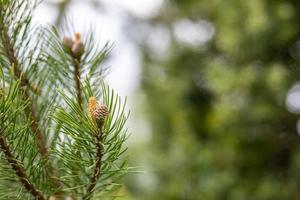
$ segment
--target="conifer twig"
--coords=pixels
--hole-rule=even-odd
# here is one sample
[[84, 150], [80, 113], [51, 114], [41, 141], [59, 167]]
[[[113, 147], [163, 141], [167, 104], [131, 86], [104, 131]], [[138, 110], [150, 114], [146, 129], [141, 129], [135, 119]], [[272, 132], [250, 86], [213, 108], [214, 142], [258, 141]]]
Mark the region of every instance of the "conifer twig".
[[103, 104], [99, 102], [97, 102], [95, 97], [91, 97], [89, 100], [89, 116], [96, 122], [98, 130], [95, 135], [95, 144], [96, 148], [95, 163], [93, 173], [90, 178], [86, 191], [86, 193], [83, 198], [83, 200], [89, 200], [99, 178], [101, 174], [101, 170], [103, 153], [103, 130], [104, 122], [106, 118], [109, 114], [108, 108]]
[[27, 86], [29, 89], [38, 94], [38, 93], [34, 86], [30, 85], [29, 80], [23, 73], [22, 75], [22, 70], [18, 67], [19, 65], [19, 63], [15, 55], [15, 53], [13, 47], [13, 46], [10, 41], [11, 41], [10, 37], [9, 37], [7, 29], [4, 25], [3, 22], [0, 22], [0, 28], [1, 40], [3, 44], [4, 50], [11, 65], [13, 65], [14, 72], [16, 77], [20, 78], [21, 82], [21, 86]]
[[84, 45], [81, 39], [81, 34], [79, 33], [75, 33], [75, 40], [70, 39], [72, 38], [64, 37], [63, 42], [64, 45], [68, 50], [72, 58], [72, 62], [74, 67], [73, 74], [76, 89], [77, 101], [81, 109], [82, 110], [83, 110], [82, 103], [83, 100], [82, 95], [81, 82], [80, 84], [81, 74], [81, 56], [83, 55], [84, 51]]
[[[19, 66], [19, 63], [17, 58], [16, 58], [14, 49], [12, 43], [11, 45], [11, 40], [6, 30], [5, 26], [1, 22], [0, 30], [2, 34], [1, 33], [1, 38], [3, 45], [5, 53], [10, 63], [13, 67], [16, 78], [21, 80], [21, 87], [28, 86], [30, 85], [29, 80], [22, 71]], [[39, 128], [38, 127], [38, 120], [36, 114], [35, 109], [31, 102], [29, 102], [29, 104], [27, 108], [26, 109], [27, 114], [29, 114], [33, 123], [32, 123], [31, 127], [33, 132], [35, 135], [40, 154], [43, 156], [41, 157], [47, 158], [48, 156], [48, 151], [46, 147], [46, 141], [43, 134]], [[29, 92], [25, 88], [24, 99], [29, 99]]]
[[102, 157], [103, 157], [102, 149], [103, 133], [102, 127], [99, 126], [99, 133], [95, 136], [96, 138], [96, 161], [93, 173], [91, 177], [90, 178], [88, 186], [86, 191], [86, 195], [83, 198], [83, 200], [89, 200], [94, 189], [96, 185], [97, 181], [101, 174]]
[[79, 104], [81, 109], [83, 109], [82, 106], [82, 95], [80, 79], [81, 78], [80, 67], [80, 62], [77, 58], [73, 58], [74, 70], [74, 78], [76, 86], [77, 100], [78, 104]]
[[[61, 182], [58, 177], [57, 172], [49, 159], [49, 153], [47, 148], [45, 136], [38, 126], [39, 120], [37, 116], [36, 109], [32, 103], [32, 101], [29, 101], [28, 105], [25, 110], [26, 114], [30, 117], [30, 121], [32, 121], [31, 125], [31, 129], [34, 134], [35, 140], [40, 154], [43, 159], [48, 160], [47, 166], [48, 170], [51, 175], [51, 181], [53, 185], [58, 189], [62, 186]], [[0, 22], [0, 26], [1, 40], [3, 44], [4, 51], [10, 63], [14, 70], [15, 77], [21, 80], [21, 86], [25, 87], [23, 99], [26, 100], [30, 99], [29, 92], [27, 88], [30, 88], [29, 80], [26, 76], [22, 71], [14, 50], [13, 44], [11, 43], [11, 39], [3, 22]]]
[[14, 156], [11, 151], [9, 146], [6, 142], [5, 138], [3, 137], [3, 133], [0, 132], [0, 147], [2, 150], [8, 162], [11, 166], [15, 173], [18, 177], [23, 186], [25, 187], [27, 191], [31, 193], [36, 199], [41, 200], [46, 200], [43, 194], [38, 190], [35, 187], [28, 179], [27, 175], [24, 168], [19, 164]]

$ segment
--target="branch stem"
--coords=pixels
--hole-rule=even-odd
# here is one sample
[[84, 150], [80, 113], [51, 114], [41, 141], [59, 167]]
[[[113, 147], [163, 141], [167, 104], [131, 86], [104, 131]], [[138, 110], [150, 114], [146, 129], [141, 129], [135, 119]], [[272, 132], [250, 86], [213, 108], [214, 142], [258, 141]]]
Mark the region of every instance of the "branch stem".
[[18, 177], [23, 186], [25, 187], [27, 191], [31, 193], [36, 199], [41, 200], [46, 200], [43, 194], [37, 189], [35, 187], [28, 179], [27, 175], [25, 172], [25, 170], [22, 165], [19, 164], [14, 156], [11, 151], [9, 146], [6, 142], [5, 138], [3, 137], [3, 133], [0, 133], [0, 147], [2, 150], [4, 154], [6, 159], [11, 166], [15, 173]]
[[81, 76], [80, 67], [80, 60], [79, 60], [75, 58], [73, 58], [74, 70], [74, 78], [76, 86], [77, 100], [78, 104], [79, 104], [81, 109], [83, 110], [82, 105], [83, 98], [82, 97], [81, 85], [80, 80]]
[[96, 137], [96, 160], [95, 165], [92, 176], [90, 178], [88, 186], [86, 191], [86, 195], [83, 198], [83, 200], [88, 200], [90, 199], [97, 182], [101, 174], [102, 159], [103, 155], [102, 149], [103, 135], [103, 124], [101, 125], [99, 125], [99, 129], [98, 134], [94, 137]]

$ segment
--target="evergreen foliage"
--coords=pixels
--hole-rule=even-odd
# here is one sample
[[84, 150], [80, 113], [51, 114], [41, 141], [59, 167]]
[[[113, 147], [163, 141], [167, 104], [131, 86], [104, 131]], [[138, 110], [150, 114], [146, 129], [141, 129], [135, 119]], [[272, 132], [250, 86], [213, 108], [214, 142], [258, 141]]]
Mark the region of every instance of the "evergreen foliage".
[[[79, 33], [75, 33], [75, 40], [65, 37], [68, 33], [74, 35], [73, 29], [68, 28], [60, 34], [54, 27], [49, 28], [31, 24], [32, 11], [41, 2], [28, 0], [18, 0], [6, 1], [2, 0], [0, 6], [0, 103], [0, 199], [85, 199], [112, 199], [117, 195], [116, 190], [121, 186], [120, 179], [128, 170], [126, 159], [121, 158], [126, 149], [122, 146], [126, 138], [127, 129], [124, 127], [128, 117], [125, 107], [126, 102], [102, 81], [105, 70], [101, 65], [111, 47], [108, 43], [100, 48], [91, 30], [84, 38]], [[91, 112], [88, 106], [88, 98], [101, 99], [103, 106], [98, 112], [102, 117], [100, 121], [87, 113]], [[67, 46], [66, 39], [70, 42], [71, 46]]]

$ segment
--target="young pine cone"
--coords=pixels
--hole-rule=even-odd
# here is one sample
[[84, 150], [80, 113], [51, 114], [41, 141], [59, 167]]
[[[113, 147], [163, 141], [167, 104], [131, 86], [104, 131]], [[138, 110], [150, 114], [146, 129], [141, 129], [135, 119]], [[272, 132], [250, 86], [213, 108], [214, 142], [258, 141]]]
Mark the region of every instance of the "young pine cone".
[[96, 121], [99, 125], [103, 125], [104, 121], [108, 116], [109, 114], [108, 108], [102, 103], [97, 101], [95, 97], [91, 97], [89, 100], [89, 117], [96, 120]]
[[80, 58], [84, 52], [85, 50], [84, 44], [80, 41], [78, 42], [76, 41], [73, 45], [71, 49], [72, 51], [73, 56], [76, 58]]
[[63, 39], [63, 45], [68, 48], [71, 49], [74, 43], [74, 42], [71, 38], [65, 37]]
[[72, 39], [68, 37], [64, 37], [63, 40], [63, 45], [71, 51], [73, 57], [79, 60], [85, 51], [85, 47], [82, 41], [81, 40], [81, 34], [79, 33], [75, 33], [75, 40]]

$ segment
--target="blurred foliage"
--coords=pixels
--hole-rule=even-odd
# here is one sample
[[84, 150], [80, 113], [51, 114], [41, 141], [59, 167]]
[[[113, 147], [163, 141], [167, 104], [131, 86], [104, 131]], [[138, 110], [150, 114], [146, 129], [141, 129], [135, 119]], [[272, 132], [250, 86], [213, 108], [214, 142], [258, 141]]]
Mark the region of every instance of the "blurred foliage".
[[[151, 48], [151, 40], [146, 42], [153, 32], [149, 32], [145, 40], [139, 40], [144, 53], [144, 65], [142, 87], [147, 96], [149, 118], [151, 122], [152, 137], [146, 150], [151, 168], [150, 175], [155, 180], [146, 187], [141, 187], [133, 181], [129, 187], [138, 199], [191, 199], [228, 199], [232, 200], [249, 199], [265, 200], [270, 199], [300, 199], [299, 163], [300, 159], [299, 139], [296, 129], [297, 117], [287, 112], [285, 105], [286, 94], [298, 77], [298, 62], [295, 44], [299, 38], [300, 24], [300, 1], [260, 0], [245, 1], [233, 0], [226, 1], [216, 0], [188, 0], [184, 1], [172, 0], [165, 2], [164, 6], [158, 14], [148, 21], [150, 30], [160, 29], [170, 36], [170, 42], [165, 54], [157, 56], [155, 48]], [[192, 25], [200, 22], [208, 27], [203, 30], [209, 32], [209, 26], [213, 26], [214, 36], [208, 40], [200, 43], [188, 44], [180, 39], [180, 33], [185, 35], [185, 30], [180, 30], [176, 36], [176, 23], [186, 21]]]
[[[148, 19], [132, 19], [130, 26], [132, 39], [140, 46], [143, 57], [143, 73], [141, 87], [146, 96], [145, 110], [151, 126], [151, 140], [132, 155], [138, 164], [146, 165], [146, 172], [128, 180], [128, 189], [133, 199], [156, 200], [165, 200], [226, 199], [235, 200], [248, 199], [267, 200], [300, 199], [300, 142], [296, 127], [298, 116], [287, 111], [285, 104], [287, 93], [300, 77], [299, 65], [300, 51], [299, 39], [300, 27], [300, 0], [253, 0], [249, 1], [231, 0], [166, 0], [156, 15]], [[176, 33], [176, 26], [183, 21], [190, 26], [199, 26], [205, 35], [211, 32], [211, 37], [199, 42], [187, 42], [181, 39], [187, 31], [182, 28]], [[165, 43], [165, 50], [161, 47]]]

